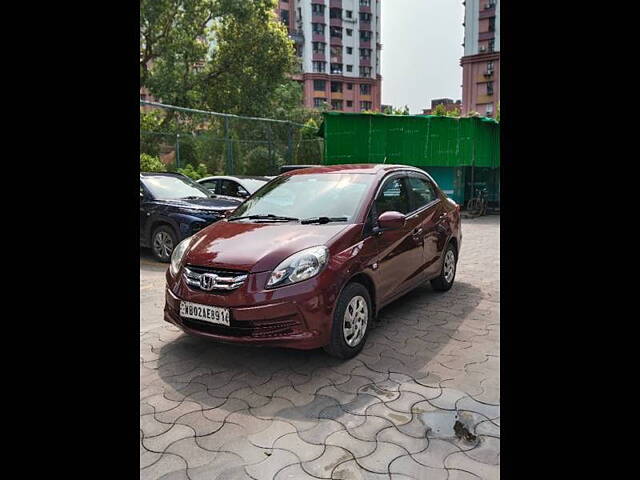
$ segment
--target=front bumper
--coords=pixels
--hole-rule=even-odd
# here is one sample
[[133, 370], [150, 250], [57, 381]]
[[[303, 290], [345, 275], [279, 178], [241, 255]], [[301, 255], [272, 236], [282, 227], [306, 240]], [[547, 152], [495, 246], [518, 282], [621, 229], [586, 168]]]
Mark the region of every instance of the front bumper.
[[[202, 292], [186, 285], [179, 273], [179, 279], [173, 279], [168, 271], [164, 319], [180, 328], [187, 333], [226, 343], [262, 346], [284, 347], [300, 349], [314, 349], [329, 344], [335, 295], [330, 289], [319, 289], [319, 279], [312, 279], [298, 284], [267, 291], [253, 288], [259, 284], [264, 284], [266, 274], [250, 274], [246, 284], [234, 291], [221, 293]], [[221, 325], [180, 317], [179, 310], [181, 300], [213, 306], [230, 308], [230, 326]]]

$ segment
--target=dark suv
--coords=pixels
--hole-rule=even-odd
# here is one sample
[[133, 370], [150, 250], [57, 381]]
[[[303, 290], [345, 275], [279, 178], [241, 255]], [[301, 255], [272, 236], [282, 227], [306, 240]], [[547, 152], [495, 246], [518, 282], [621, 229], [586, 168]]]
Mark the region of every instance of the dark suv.
[[221, 218], [230, 211], [235, 209], [241, 202], [234, 200], [211, 198], [210, 192], [184, 175], [173, 173], [140, 173], [140, 246], [145, 247], [150, 247], [155, 257], [162, 262], [169, 262], [174, 248], [179, 242]]

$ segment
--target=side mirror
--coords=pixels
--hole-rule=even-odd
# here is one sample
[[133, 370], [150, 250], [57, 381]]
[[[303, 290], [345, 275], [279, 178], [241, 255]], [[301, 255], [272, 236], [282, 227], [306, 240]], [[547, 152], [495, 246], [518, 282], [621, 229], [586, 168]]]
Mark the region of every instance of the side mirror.
[[144, 196], [143, 192], [140, 192], [140, 199], [141, 201], [144, 197]]
[[248, 192], [243, 191], [239, 191], [238, 193], [238, 197], [243, 198], [248, 198], [250, 196]]
[[406, 220], [405, 215], [399, 212], [395, 211], [390, 211], [382, 213], [379, 217], [378, 220], [377, 232], [399, 229], [405, 226]]

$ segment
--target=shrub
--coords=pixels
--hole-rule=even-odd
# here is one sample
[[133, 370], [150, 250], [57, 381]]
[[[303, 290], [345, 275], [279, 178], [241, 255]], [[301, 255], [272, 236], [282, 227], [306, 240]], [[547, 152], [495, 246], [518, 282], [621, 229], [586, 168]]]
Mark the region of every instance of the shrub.
[[185, 168], [177, 168], [177, 172], [187, 176], [192, 179], [195, 180], [208, 176], [207, 168], [206, 165], [202, 163], [198, 165], [197, 169], [194, 169], [193, 165], [187, 164]]
[[163, 172], [167, 171], [166, 167], [160, 159], [159, 157], [150, 155], [145, 153], [140, 153], [140, 171], [145, 172]]

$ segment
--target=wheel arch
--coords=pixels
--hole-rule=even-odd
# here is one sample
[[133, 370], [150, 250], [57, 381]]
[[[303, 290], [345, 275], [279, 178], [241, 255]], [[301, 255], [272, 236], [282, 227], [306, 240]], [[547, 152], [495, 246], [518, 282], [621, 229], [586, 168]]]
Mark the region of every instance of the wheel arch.
[[377, 310], [378, 312], [377, 303], [377, 296], [376, 291], [375, 284], [369, 275], [363, 272], [358, 272], [347, 280], [341, 288], [340, 293], [341, 295], [344, 288], [351, 283], [359, 283], [365, 287], [369, 293], [370, 298], [372, 303], [373, 317], [377, 317]]

